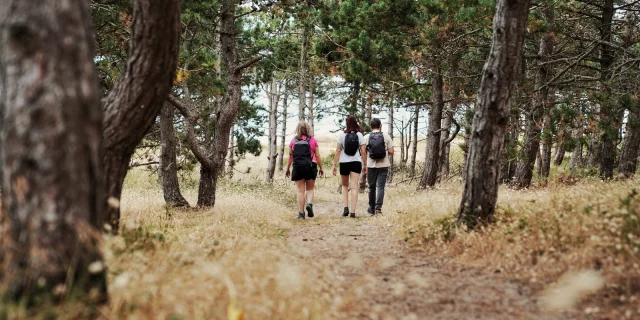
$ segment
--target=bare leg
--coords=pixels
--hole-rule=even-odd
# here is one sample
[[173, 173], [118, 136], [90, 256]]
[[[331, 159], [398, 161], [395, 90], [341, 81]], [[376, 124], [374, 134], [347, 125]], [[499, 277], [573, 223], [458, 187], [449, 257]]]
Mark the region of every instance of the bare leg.
[[356, 208], [357, 204], [358, 195], [359, 189], [358, 191], [359, 180], [360, 174], [352, 172], [350, 173], [351, 191], [351, 200], [350, 213], [355, 213]]
[[297, 193], [298, 212], [304, 212], [305, 198], [305, 180], [298, 180], [300, 181], [296, 181]]
[[349, 176], [341, 176], [342, 190], [342, 195], [344, 207], [349, 207], [348, 199], [349, 197]]
[[306, 203], [313, 203], [314, 193], [315, 180], [306, 180], [306, 193], [305, 195]]

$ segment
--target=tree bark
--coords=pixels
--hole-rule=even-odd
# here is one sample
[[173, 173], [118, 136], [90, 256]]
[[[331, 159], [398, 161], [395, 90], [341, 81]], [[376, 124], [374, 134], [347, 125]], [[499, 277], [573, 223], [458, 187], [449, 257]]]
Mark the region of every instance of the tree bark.
[[266, 182], [272, 182], [274, 177], [277, 157], [277, 122], [278, 104], [280, 97], [277, 80], [276, 81], [275, 77], [271, 80], [269, 96], [269, 125], [268, 144], [269, 146], [268, 163], [266, 174]]
[[562, 165], [565, 155], [565, 142], [567, 133], [565, 127], [564, 128], [565, 124], [562, 120], [558, 125], [558, 134], [556, 144], [556, 149], [554, 159], [554, 165], [558, 166]]
[[439, 152], [441, 136], [441, 131], [442, 115], [444, 106], [443, 89], [443, 79], [439, 64], [434, 69], [434, 74], [432, 86], [432, 108], [429, 114], [429, 119], [427, 139], [427, 153], [425, 161], [425, 166], [419, 186], [419, 188], [433, 187], [437, 181], [437, 178], [439, 170]]
[[101, 156], [102, 116], [97, 76], [94, 61], [94, 42], [88, 5], [86, 1], [70, 0], [63, 2], [50, 0], [32, 1], [3, 1], [0, 16], [0, 70], [2, 93], [0, 97], [3, 154], [2, 167], [4, 174], [2, 204], [0, 215], [0, 280], [5, 284], [9, 298], [33, 303], [50, 298], [59, 301], [70, 291], [95, 292], [94, 301], [104, 302], [107, 298], [105, 269], [100, 247], [105, 198]]
[[[550, 105], [548, 100], [550, 91], [547, 85], [552, 75], [552, 67], [548, 62], [551, 58], [554, 48], [554, 31], [548, 30], [543, 36], [540, 41], [538, 56], [538, 65], [535, 82], [536, 97], [526, 117], [525, 145], [523, 149], [521, 162], [518, 164], [512, 186], [518, 189], [529, 187], [531, 184], [536, 157], [540, 147], [540, 138], [543, 119], [542, 119], [544, 110]], [[554, 8], [550, 6], [544, 11], [548, 25], [553, 25], [555, 22]]]
[[600, 77], [602, 98], [602, 102], [600, 112], [600, 128], [603, 133], [601, 137], [600, 152], [600, 175], [602, 179], [609, 180], [613, 178], [613, 172], [615, 163], [616, 147], [616, 143], [619, 125], [615, 110], [615, 106], [612, 102], [611, 88], [609, 82], [611, 78], [613, 61], [614, 57], [612, 48], [606, 43], [611, 42], [612, 36], [612, 24], [615, 13], [614, 0], [605, 0], [602, 9], [602, 14], [599, 28], [600, 34], [600, 38], [603, 42], [600, 51], [600, 66], [601, 72]]
[[282, 173], [284, 166], [284, 157], [286, 141], [287, 120], [288, 114], [287, 115], [288, 101], [288, 95], [285, 87], [285, 93], [283, 99], [282, 123], [281, 140], [280, 151], [278, 157], [278, 171]]
[[619, 171], [624, 177], [628, 178], [633, 176], [637, 169], [638, 158], [640, 150], [640, 103], [636, 102], [635, 108], [630, 108], [626, 128], [626, 135], [624, 140], [620, 157], [619, 167]]
[[162, 108], [160, 114], [160, 133], [161, 137], [160, 172], [164, 199], [166, 204], [170, 207], [188, 207], [189, 204], [181, 193], [177, 173], [176, 142], [174, 127], [174, 117], [175, 111], [172, 106], [167, 103]]
[[551, 123], [552, 119], [551, 114], [552, 110], [548, 107], [544, 107], [544, 116], [542, 132], [542, 136], [541, 140], [542, 148], [540, 155], [540, 176], [544, 181], [549, 177], [551, 161], [551, 153], [552, 137], [553, 135], [551, 127]]
[[[415, 106], [413, 120], [413, 135], [410, 131], [409, 137], [413, 136], [413, 140], [411, 146], [410, 171], [410, 176], [413, 177], [415, 176], [416, 163], [417, 159], [418, 132], [420, 112], [420, 106]], [[408, 142], [407, 148], [409, 144]]]
[[131, 23], [131, 40], [129, 46], [129, 56], [123, 72], [106, 98], [104, 106], [105, 114], [103, 125], [104, 153], [103, 159], [108, 200], [105, 205], [106, 218], [105, 223], [110, 223], [113, 232], [118, 233], [120, 214], [119, 202], [122, 190], [122, 186], [128, 167], [130, 159], [135, 149], [154, 122], [172, 85], [177, 64], [180, 35], [180, 0], [135, 0], [133, 4], [133, 19]]
[[[388, 133], [392, 140], [393, 142], [394, 138], [394, 114], [393, 97], [390, 102], [389, 108], [388, 111], [389, 120], [388, 125]], [[394, 156], [392, 155], [388, 155], [390, 163], [390, 166], [389, 171], [387, 177], [387, 182], [391, 183], [393, 181], [394, 167], [395, 169], [394, 160]]]
[[456, 219], [473, 229], [480, 223], [492, 222], [497, 199], [500, 152], [509, 115], [509, 101], [522, 55], [523, 42], [528, 18], [529, 0], [519, 1], [499, 0], [493, 24], [493, 38], [490, 53], [483, 69], [476, 107], [471, 135], [464, 191]]
[[[221, 5], [220, 36], [221, 52], [223, 71], [226, 76], [227, 87], [222, 99], [222, 103], [214, 109], [214, 120], [213, 129], [214, 135], [209, 156], [210, 161], [205, 162], [205, 168], [201, 170], [201, 182], [200, 187], [206, 189], [199, 192], [198, 205], [204, 207], [213, 207], [215, 204], [217, 183], [224, 167], [228, 151], [231, 129], [237, 116], [242, 96], [242, 71], [261, 59], [261, 56], [255, 56], [243, 61], [238, 61], [235, 16], [237, 4], [237, 0], [222, 0]], [[207, 174], [202, 174], [203, 170]]]
[[442, 180], [446, 179], [449, 174], [450, 164], [450, 147], [451, 143], [446, 143], [450, 136], [451, 132], [451, 127], [453, 123], [453, 119], [454, 109], [458, 106], [452, 103], [451, 107], [452, 109], [446, 111], [442, 124], [443, 129], [440, 142], [440, 153], [439, 157], [440, 169], [440, 176]]
[[315, 88], [315, 84], [313, 79], [311, 79], [309, 85], [309, 103], [308, 107], [309, 111], [309, 122], [311, 129], [312, 135], [316, 136], [315, 135], [315, 109], [314, 111], [315, 105], [314, 106], [315, 100], [314, 92]]

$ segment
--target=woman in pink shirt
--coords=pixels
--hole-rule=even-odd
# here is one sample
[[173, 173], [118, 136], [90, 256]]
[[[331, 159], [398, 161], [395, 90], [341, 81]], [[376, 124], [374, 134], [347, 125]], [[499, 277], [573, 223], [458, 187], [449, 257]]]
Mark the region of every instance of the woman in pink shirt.
[[[304, 121], [300, 121], [297, 126], [296, 131], [296, 135], [289, 144], [290, 152], [286, 173], [286, 177], [291, 177], [291, 181], [295, 181], [298, 192], [297, 194], [298, 210], [298, 219], [305, 219], [305, 200], [307, 214], [310, 218], [314, 216], [312, 203], [314, 195], [314, 191], [315, 181], [318, 174], [318, 166], [320, 177], [324, 175], [317, 141], [312, 135], [311, 129], [308, 123]], [[290, 169], [293, 164], [293, 172], [291, 173]]]

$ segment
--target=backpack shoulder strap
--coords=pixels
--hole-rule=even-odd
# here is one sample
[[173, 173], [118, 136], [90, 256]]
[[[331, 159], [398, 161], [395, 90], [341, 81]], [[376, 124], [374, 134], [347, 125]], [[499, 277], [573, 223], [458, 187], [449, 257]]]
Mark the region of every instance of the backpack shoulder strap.
[[311, 137], [307, 136], [305, 140], [306, 142], [310, 142]]

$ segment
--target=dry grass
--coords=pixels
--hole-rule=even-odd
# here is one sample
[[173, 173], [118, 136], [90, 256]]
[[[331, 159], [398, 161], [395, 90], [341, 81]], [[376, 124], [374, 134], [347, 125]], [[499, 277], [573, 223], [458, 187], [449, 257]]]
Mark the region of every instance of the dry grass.
[[[258, 167], [249, 174], [236, 175], [233, 181], [225, 180], [220, 188], [215, 209], [210, 211], [166, 209], [154, 174], [141, 169], [134, 170], [128, 175], [122, 200], [122, 233], [106, 239], [105, 253], [109, 270], [110, 305], [98, 309], [104, 319], [225, 319], [230, 311], [243, 311], [246, 319], [327, 319], [343, 311], [336, 309], [349, 303], [335, 301], [341, 296], [333, 286], [337, 281], [332, 262], [312, 256], [304, 247], [297, 248], [287, 244], [287, 235], [301, 223], [293, 219], [295, 212], [294, 186], [279, 173], [273, 186], [262, 183], [265, 160], [260, 157], [240, 161], [238, 168]], [[452, 218], [459, 204], [462, 187], [457, 177], [432, 190], [414, 192], [414, 185], [389, 186], [385, 203], [385, 215], [373, 221], [393, 230], [414, 250], [428, 253], [435, 260], [451, 259], [456, 263], [476, 266], [488, 273], [501, 273], [505, 277], [518, 279], [541, 294], [567, 296], [565, 289], [573, 294], [560, 309], [579, 301], [583, 294], [598, 289], [598, 279], [604, 279], [604, 288], [581, 303], [581, 314], [594, 318], [639, 318], [638, 301], [640, 297], [640, 216], [640, 196], [632, 193], [638, 182], [620, 182], [606, 183], [585, 179], [572, 186], [566, 185], [568, 179], [559, 172], [546, 187], [520, 191], [501, 188], [497, 213], [498, 222], [478, 232], [467, 232], [456, 228]], [[87, 307], [71, 302], [36, 315], [40, 318], [85, 319]], [[339, 201], [335, 192], [337, 178], [317, 180], [316, 202]], [[185, 197], [194, 204], [197, 186], [193, 179], [183, 182]], [[9, 319], [23, 319], [31, 317], [24, 308], [13, 308], [7, 314]], [[312, 222], [323, 228], [343, 220], [320, 217]], [[324, 156], [328, 155], [334, 144], [329, 138], [320, 142]], [[356, 266], [361, 261], [349, 256], [339, 263]], [[575, 277], [566, 275], [582, 270], [595, 270], [597, 275], [579, 272]], [[354, 292], [367, 291], [357, 283], [350, 290]], [[356, 296], [347, 299], [357, 309]], [[381, 256], [378, 262], [383, 265], [390, 260]], [[591, 280], [591, 285], [583, 285], [585, 277]], [[452, 153], [454, 159], [460, 158], [459, 154]]]
[[[280, 186], [270, 187], [257, 183], [250, 185], [227, 182], [218, 196], [216, 208], [211, 211], [172, 210], [164, 208], [161, 195], [157, 187], [143, 188], [147, 184], [153, 184], [140, 172], [129, 178], [127, 191], [123, 199], [123, 230], [120, 236], [109, 238], [107, 255], [110, 274], [111, 305], [103, 309], [102, 313], [111, 319], [223, 319], [230, 304], [245, 312], [246, 319], [323, 319], [327, 308], [314, 298], [321, 290], [311, 281], [319, 276], [311, 269], [303, 268], [306, 260], [286, 247], [286, 235], [295, 223], [291, 206], [293, 199], [282, 195], [289, 189]], [[190, 191], [185, 195], [194, 203], [194, 192]]]
[[640, 196], [634, 191], [638, 186], [637, 181], [604, 183], [596, 180], [584, 180], [574, 186], [563, 185], [566, 180], [560, 174], [555, 182], [549, 183], [546, 188], [538, 188], [522, 191], [516, 191], [505, 188], [500, 189], [497, 213], [498, 222], [477, 232], [467, 232], [456, 227], [453, 217], [459, 205], [462, 186], [458, 183], [450, 183], [433, 190], [418, 193], [406, 188], [393, 191], [400, 203], [397, 215], [386, 216], [387, 223], [397, 226], [398, 232], [407, 242], [434, 255], [452, 257], [458, 262], [486, 268], [488, 272], [499, 272], [523, 281], [538, 291], [550, 285], [567, 272], [582, 270], [599, 270], [605, 280], [605, 288], [582, 305], [588, 313], [615, 319], [627, 316], [640, 317], [637, 305], [640, 295]]

